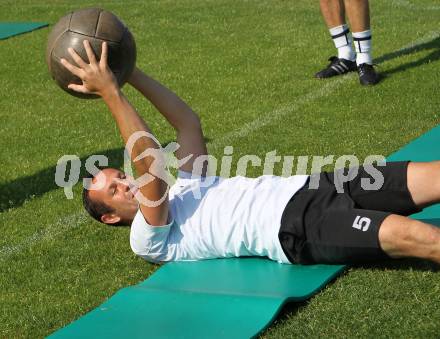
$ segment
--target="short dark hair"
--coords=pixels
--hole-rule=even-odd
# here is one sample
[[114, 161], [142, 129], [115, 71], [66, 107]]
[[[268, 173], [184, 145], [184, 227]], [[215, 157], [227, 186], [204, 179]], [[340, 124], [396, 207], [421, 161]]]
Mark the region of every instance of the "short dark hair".
[[[103, 202], [92, 200], [90, 196], [90, 190], [86, 187], [83, 188], [82, 197], [83, 205], [86, 210], [89, 214], [92, 217], [96, 220], [102, 223], [101, 217], [105, 214], [114, 212], [114, 209]], [[91, 174], [89, 174], [83, 178], [87, 179], [92, 179], [95, 177]], [[102, 168], [99, 169], [102, 170]]]

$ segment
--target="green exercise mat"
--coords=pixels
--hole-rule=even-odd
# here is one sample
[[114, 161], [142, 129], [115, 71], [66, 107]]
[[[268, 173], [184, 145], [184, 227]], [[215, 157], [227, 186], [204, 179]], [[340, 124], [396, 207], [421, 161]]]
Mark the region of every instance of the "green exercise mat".
[[[194, 262], [176, 262], [163, 265], [157, 272], [140, 284], [122, 289], [100, 306], [64, 328], [54, 333], [50, 338], [192, 338], [249, 338], [255, 336], [271, 323], [283, 305], [290, 301], [300, 301], [310, 297], [343, 271], [346, 266], [338, 265], [318, 265], [308, 266], [279, 264], [263, 258], [237, 258], [209, 260]], [[440, 127], [436, 127], [389, 157], [390, 161], [406, 160], [425, 161], [439, 159], [440, 153], [436, 150], [440, 144]], [[419, 219], [440, 225], [440, 209], [436, 206], [415, 215]]]
[[207, 260], [196, 262], [175, 262], [164, 265], [148, 279], [138, 285], [120, 290], [106, 302], [77, 321], [55, 333], [51, 338], [195, 338], [250, 338], [265, 328], [274, 318], [279, 310], [285, 302], [302, 300], [309, 297], [343, 270], [344, 266], [319, 265], [311, 266], [289, 265], [281, 264], [262, 258], [234, 258], [226, 259]]
[[0, 40], [5, 39], [10, 37], [28, 32], [44, 27], [48, 26], [48, 24], [46, 23], [35, 23], [13, 22], [5, 23], [0, 22]]

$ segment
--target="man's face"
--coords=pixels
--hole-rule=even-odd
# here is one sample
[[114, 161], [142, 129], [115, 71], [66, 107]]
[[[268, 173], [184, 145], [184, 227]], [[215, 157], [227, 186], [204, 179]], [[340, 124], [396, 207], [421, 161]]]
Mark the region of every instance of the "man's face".
[[[120, 221], [127, 224], [131, 223], [139, 207], [138, 202], [134, 195], [138, 190], [129, 183], [133, 182], [132, 178], [127, 178], [125, 174], [119, 170], [111, 168], [107, 168], [100, 171], [92, 180], [92, 182], [89, 188], [89, 197], [94, 201], [100, 201], [104, 203], [115, 211], [112, 213], [104, 214], [101, 219], [104, 223], [109, 224], [120, 222]], [[130, 186], [132, 187], [130, 191]]]

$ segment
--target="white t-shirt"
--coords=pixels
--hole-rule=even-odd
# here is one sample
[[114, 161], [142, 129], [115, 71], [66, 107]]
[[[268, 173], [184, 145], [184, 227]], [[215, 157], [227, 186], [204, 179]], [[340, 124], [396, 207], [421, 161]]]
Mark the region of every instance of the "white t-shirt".
[[152, 226], [147, 223], [139, 209], [131, 225], [130, 244], [133, 251], [138, 255], [151, 262], [170, 261], [189, 261], [205, 259], [246, 256], [264, 256], [281, 263], [290, 263], [282, 250], [278, 237], [282, 214], [289, 200], [307, 181], [308, 175], [298, 175], [286, 178], [276, 176], [266, 175], [256, 178], [248, 178], [240, 176], [231, 178], [211, 177], [200, 177], [192, 178], [190, 173], [180, 171], [177, 180], [169, 192], [169, 224], [164, 226]]

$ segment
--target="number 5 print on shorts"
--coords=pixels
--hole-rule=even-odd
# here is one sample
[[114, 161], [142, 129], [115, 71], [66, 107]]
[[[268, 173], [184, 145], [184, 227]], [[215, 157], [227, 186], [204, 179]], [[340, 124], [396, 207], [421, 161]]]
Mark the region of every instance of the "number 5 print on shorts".
[[371, 222], [371, 219], [366, 217], [357, 216], [355, 219], [353, 224], [352, 227], [356, 229], [364, 231], [364, 232], [368, 230]]

